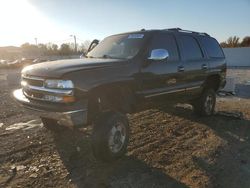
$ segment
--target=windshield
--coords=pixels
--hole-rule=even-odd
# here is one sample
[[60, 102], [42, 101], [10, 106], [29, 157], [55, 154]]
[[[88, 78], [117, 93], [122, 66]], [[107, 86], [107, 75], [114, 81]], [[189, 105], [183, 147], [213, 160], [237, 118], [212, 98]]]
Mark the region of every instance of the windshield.
[[87, 54], [87, 57], [94, 58], [105, 58], [126, 59], [130, 59], [136, 56], [140, 50], [143, 44], [144, 38], [144, 34], [121, 34], [123, 35], [119, 35], [111, 36], [106, 38], [102, 41], [91, 51]]

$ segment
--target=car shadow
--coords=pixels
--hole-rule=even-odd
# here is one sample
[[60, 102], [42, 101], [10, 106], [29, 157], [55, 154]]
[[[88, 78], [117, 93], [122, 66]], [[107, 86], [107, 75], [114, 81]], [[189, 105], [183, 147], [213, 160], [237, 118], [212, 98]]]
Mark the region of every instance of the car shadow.
[[[180, 182], [176, 176], [176, 180], [167, 174], [169, 173], [163, 169], [154, 167], [143, 160], [140, 160], [133, 155], [124, 157], [112, 163], [104, 163], [96, 160], [92, 153], [90, 141], [91, 139], [91, 130], [85, 130], [81, 131], [66, 131], [61, 134], [56, 134], [54, 138], [57, 150], [69, 174], [68, 177], [76, 187], [164, 187], [183, 188], [188, 186]], [[170, 107], [161, 105], [158, 110], [173, 116], [178, 116], [196, 123], [204, 125], [209, 129], [212, 129], [215, 134], [227, 143], [226, 148], [218, 147], [213, 154], [216, 161], [212, 163], [203, 158], [199, 157], [191, 156], [193, 162], [210, 177], [210, 184], [214, 187], [249, 187], [250, 183], [249, 177], [250, 175], [250, 167], [248, 159], [250, 155], [250, 150], [245, 149], [250, 147], [250, 128], [249, 130], [250, 121], [241, 117], [225, 111], [218, 112], [214, 115], [210, 117], [198, 117], [194, 115], [191, 107], [182, 106]], [[152, 152], [156, 152], [154, 149]]]
[[234, 187], [249, 188], [250, 182], [249, 175], [250, 177], [250, 159], [249, 161], [250, 153], [250, 120], [246, 119], [242, 116], [242, 112], [220, 111], [215, 112], [215, 114], [209, 117], [199, 117], [194, 114], [191, 106], [188, 107], [184, 105], [182, 106], [177, 106], [174, 108], [167, 106], [161, 106], [160, 109], [166, 113], [184, 118], [204, 125], [213, 130], [214, 133], [219, 137], [226, 143], [224, 147], [219, 147], [214, 151], [215, 161], [211, 163], [205, 159], [200, 157], [193, 157], [193, 161], [211, 177], [213, 187], [223, 187], [232, 188]]
[[139, 160], [132, 156], [126, 156], [114, 162], [108, 163], [97, 161], [94, 157], [92, 153], [90, 142], [90, 132], [74, 131], [66, 131], [62, 134], [58, 134], [54, 135], [54, 138], [57, 150], [68, 172], [68, 177], [71, 181], [76, 187], [122, 187], [146, 187], [144, 188], [159, 187], [186, 188], [187, 186], [169, 176], [162, 172], [158, 169], [148, 166], [144, 161]]

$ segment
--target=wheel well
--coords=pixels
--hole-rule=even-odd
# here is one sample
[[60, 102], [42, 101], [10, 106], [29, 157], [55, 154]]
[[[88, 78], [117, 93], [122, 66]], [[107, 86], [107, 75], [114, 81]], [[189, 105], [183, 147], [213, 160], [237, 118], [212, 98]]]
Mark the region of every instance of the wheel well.
[[215, 92], [216, 91], [219, 89], [220, 83], [220, 76], [218, 75], [212, 75], [208, 77], [207, 78], [205, 82], [205, 88], [213, 88]]
[[88, 100], [89, 98], [88, 109], [89, 117], [95, 117], [99, 112], [109, 110], [117, 111], [123, 113], [129, 113], [133, 111], [133, 107], [135, 100], [135, 98], [133, 92], [129, 87], [121, 85], [117, 86], [118, 85], [104, 85], [106, 86], [102, 86], [92, 89], [88, 94]]

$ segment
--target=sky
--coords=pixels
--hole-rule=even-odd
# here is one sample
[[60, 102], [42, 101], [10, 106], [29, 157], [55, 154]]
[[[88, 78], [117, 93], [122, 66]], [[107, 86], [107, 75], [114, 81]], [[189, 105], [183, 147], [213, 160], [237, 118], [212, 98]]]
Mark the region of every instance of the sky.
[[162, 29], [179, 27], [183, 29], [205, 32], [216, 38], [220, 42], [225, 41], [228, 37], [236, 35], [242, 38], [247, 35], [250, 36], [250, 0], [153, 0], [93, 0], [0, 0], [0, 46], [7, 46], [11, 45], [18, 46], [26, 42], [35, 44], [35, 37], [38, 43], [46, 43], [50, 42], [59, 44], [65, 42], [73, 42], [73, 37], [69, 35], [75, 35], [79, 44], [86, 40], [98, 39], [102, 39], [107, 36], [118, 33], [143, 29]]

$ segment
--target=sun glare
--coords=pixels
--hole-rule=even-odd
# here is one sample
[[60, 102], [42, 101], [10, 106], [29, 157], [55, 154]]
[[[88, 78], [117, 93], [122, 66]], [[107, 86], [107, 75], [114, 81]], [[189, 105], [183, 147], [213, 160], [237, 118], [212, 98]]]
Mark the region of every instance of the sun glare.
[[40, 37], [40, 40], [46, 40], [46, 38], [60, 35], [60, 31], [43, 15], [33, 6], [26, 0], [0, 0], [0, 22], [1, 26], [0, 33], [0, 46], [3, 46], [7, 44], [18, 45], [23, 44], [21, 43], [27, 42], [34, 43], [34, 38], [38, 36]]

